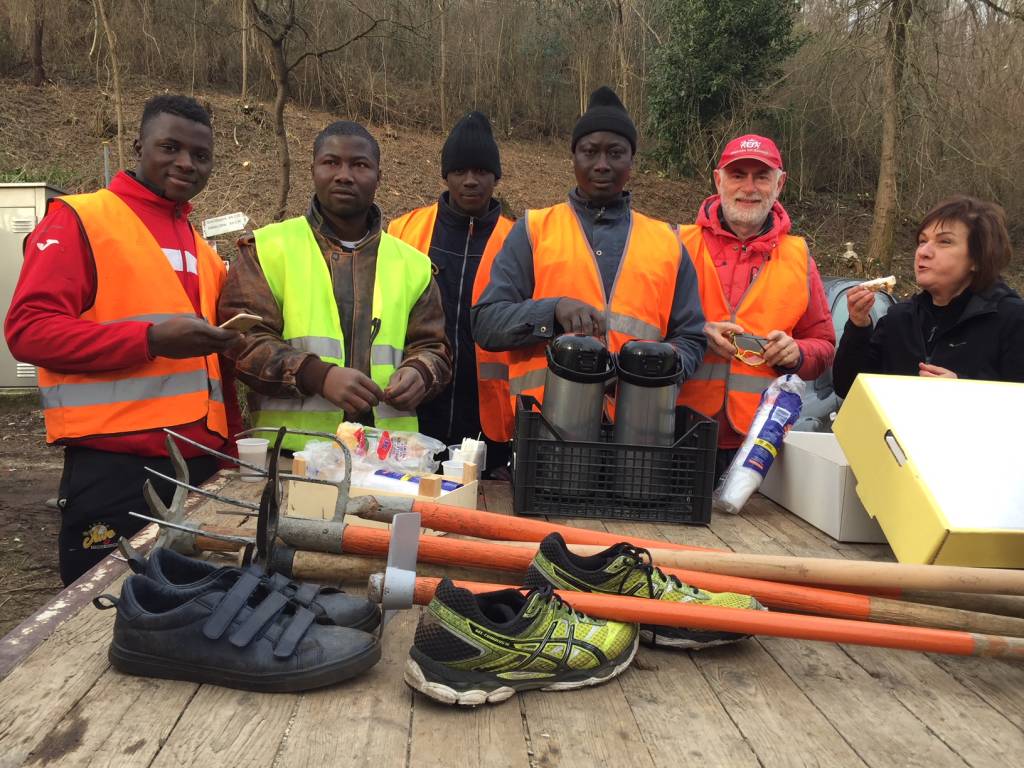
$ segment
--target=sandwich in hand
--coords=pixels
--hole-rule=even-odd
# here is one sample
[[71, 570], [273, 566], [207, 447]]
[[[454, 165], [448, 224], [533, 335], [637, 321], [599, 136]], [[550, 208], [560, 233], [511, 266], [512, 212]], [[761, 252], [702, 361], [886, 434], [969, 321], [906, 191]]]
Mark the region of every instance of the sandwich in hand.
[[861, 283], [861, 286], [873, 292], [883, 291], [891, 292], [895, 289], [896, 283], [896, 278], [892, 275], [875, 279]]

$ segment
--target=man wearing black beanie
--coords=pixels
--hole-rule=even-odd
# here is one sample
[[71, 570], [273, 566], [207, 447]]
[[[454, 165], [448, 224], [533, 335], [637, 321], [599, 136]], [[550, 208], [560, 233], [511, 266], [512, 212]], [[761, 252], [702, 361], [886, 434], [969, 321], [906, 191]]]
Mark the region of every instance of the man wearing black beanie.
[[501, 175], [500, 155], [487, 116], [474, 111], [455, 123], [441, 151], [441, 175], [448, 187], [434, 204], [411, 211], [390, 223], [389, 233], [427, 254], [433, 265], [445, 309], [447, 335], [453, 350], [453, 377], [449, 386], [430, 402], [422, 404], [418, 411], [420, 431], [449, 445], [457, 444], [467, 437], [476, 439], [482, 432], [488, 442], [486, 471], [506, 466], [510, 455], [511, 400], [508, 390], [508, 355], [477, 349], [473, 343], [469, 313], [472, 302], [480, 296], [489, 279], [491, 264], [514, 222], [501, 215], [500, 205], [493, 197], [493, 190]]
[[686, 378], [698, 368], [706, 348], [697, 280], [693, 266], [671, 226], [632, 210], [630, 194], [623, 191], [631, 173], [637, 142], [637, 130], [621, 101], [609, 87], [601, 87], [592, 93], [587, 110], [575, 124], [570, 144], [577, 185], [567, 201], [545, 209], [531, 210], [513, 228], [493, 264], [490, 283], [472, 309], [474, 339], [483, 349], [511, 351], [510, 395], [531, 395], [542, 401], [546, 365], [545, 348], [549, 340], [562, 333], [580, 333], [602, 338], [614, 353], [629, 339], [666, 341], [675, 346]]

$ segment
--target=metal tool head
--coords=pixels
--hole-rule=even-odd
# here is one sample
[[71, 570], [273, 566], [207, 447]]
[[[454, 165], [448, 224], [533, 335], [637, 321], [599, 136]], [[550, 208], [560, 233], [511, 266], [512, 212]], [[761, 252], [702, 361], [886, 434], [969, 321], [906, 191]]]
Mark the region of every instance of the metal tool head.
[[189, 556], [196, 556], [201, 553], [196, 546], [196, 537], [201, 536], [222, 541], [239, 544], [246, 546], [253, 546], [254, 540], [250, 537], [237, 536], [206, 531], [196, 526], [185, 523], [176, 523], [130, 511], [128, 515], [158, 525], [160, 533], [153, 547], [165, 547]]
[[[338, 489], [334, 515], [333, 519], [339, 522], [343, 520], [349, 498], [351, 485], [352, 458], [350, 450], [336, 434], [326, 432], [291, 429], [287, 429], [287, 435], [300, 435], [319, 438], [334, 442], [341, 450], [344, 461], [344, 474], [340, 481], [327, 480], [318, 478], [309, 478], [292, 474], [281, 475], [283, 479], [309, 483], [333, 485]], [[278, 433], [281, 428], [257, 427], [236, 434], [236, 438], [261, 433], [269, 432]]]
[[371, 575], [368, 586], [368, 598], [380, 603], [384, 613], [384, 623], [390, 620], [396, 610], [410, 608], [413, 604], [415, 590], [416, 568], [420, 530], [420, 514], [411, 512], [395, 514], [391, 526], [391, 532], [386, 569], [384, 573]]
[[273, 552], [276, 542], [280, 517], [281, 496], [280, 455], [283, 441], [288, 431], [284, 426], [276, 430], [276, 437], [271, 451], [267, 469], [268, 480], [263, 490], [258, 510], [256, 545], [250, 559], [265, 568], [273, 561]]

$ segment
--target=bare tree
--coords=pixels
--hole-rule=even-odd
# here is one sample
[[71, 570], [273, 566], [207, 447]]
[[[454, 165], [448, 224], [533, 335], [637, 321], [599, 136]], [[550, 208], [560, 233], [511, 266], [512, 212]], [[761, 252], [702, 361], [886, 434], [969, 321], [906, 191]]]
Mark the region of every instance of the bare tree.
[[275, 213], [275, 220], [283, 219], [286, 213], [290, 186], [290, 158], [284, 114], [290, 96], [289, 81], [290, 73], [309, 57], [321, 59], [344, 49], [359, 40], [368, 36], [388, 20], [371, 16], [354, 4], [349, 4], [367, 19], [362, 30], [337, 44], [320, 50], [306, 50], [289, 62], [286, 48], [289, 38], [298, 28], [307, 40], [310, 36], [300, 26], [296, 16], [296, 0], [249, 0], [255, 26], [264, 37], [269, 48], [272, 75], [275, 88], [274, 117], [275, 134], [278, 140], [280, 167], [280, 183], [278, 201]]
[[890, 0], [886, 36], [886, 54], [882, 112], [882, 131], [878, 178], [873, 218], [868, 247], [868, 259], [882, 265], [884, 271], [890, 269], [892, 262], [892, 246], [898, 207], [898, 160], [897, 149], [900, 131], [903, 78], [906, 61], [908, 27], [914, 11], [914, 0]]
[[115, 35], [111, 28], [103, 0], [94, 0], [96, 13], [104, 31], [107, 43], [111, 67], [114, 91], [114, 97], [117, 131], [117, 147], [119, 168], [125, 168], [125, 161], [123, 145], [123, 115], [122, 92], [120, 78]]
[[248, 20], [248, 0], [242, 0], [241, 5], [241, 97], [243, 101], [247, 98], [248, 82], [248, 29], [249, 25]]
[[43, 59], [44, 15], [44, 0], [33, 0], [30, 40], [30, 58], [32, 70], [31, 82], [33, 86], [38, 87], [42, 86], [46, 79]]

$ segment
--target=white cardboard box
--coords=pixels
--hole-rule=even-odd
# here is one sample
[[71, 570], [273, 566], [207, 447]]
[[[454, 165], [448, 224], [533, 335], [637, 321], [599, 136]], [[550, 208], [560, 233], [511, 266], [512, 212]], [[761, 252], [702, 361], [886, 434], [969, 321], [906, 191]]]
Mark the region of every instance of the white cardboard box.
[[856, 480], [834, 434], [790, 431], [786, 436], [783, 449], [773, 463], [759, 490], [764, 495], [841, 542], [886, 543], [886, 537], [876, 521], [867, 514], [856, 493]]

